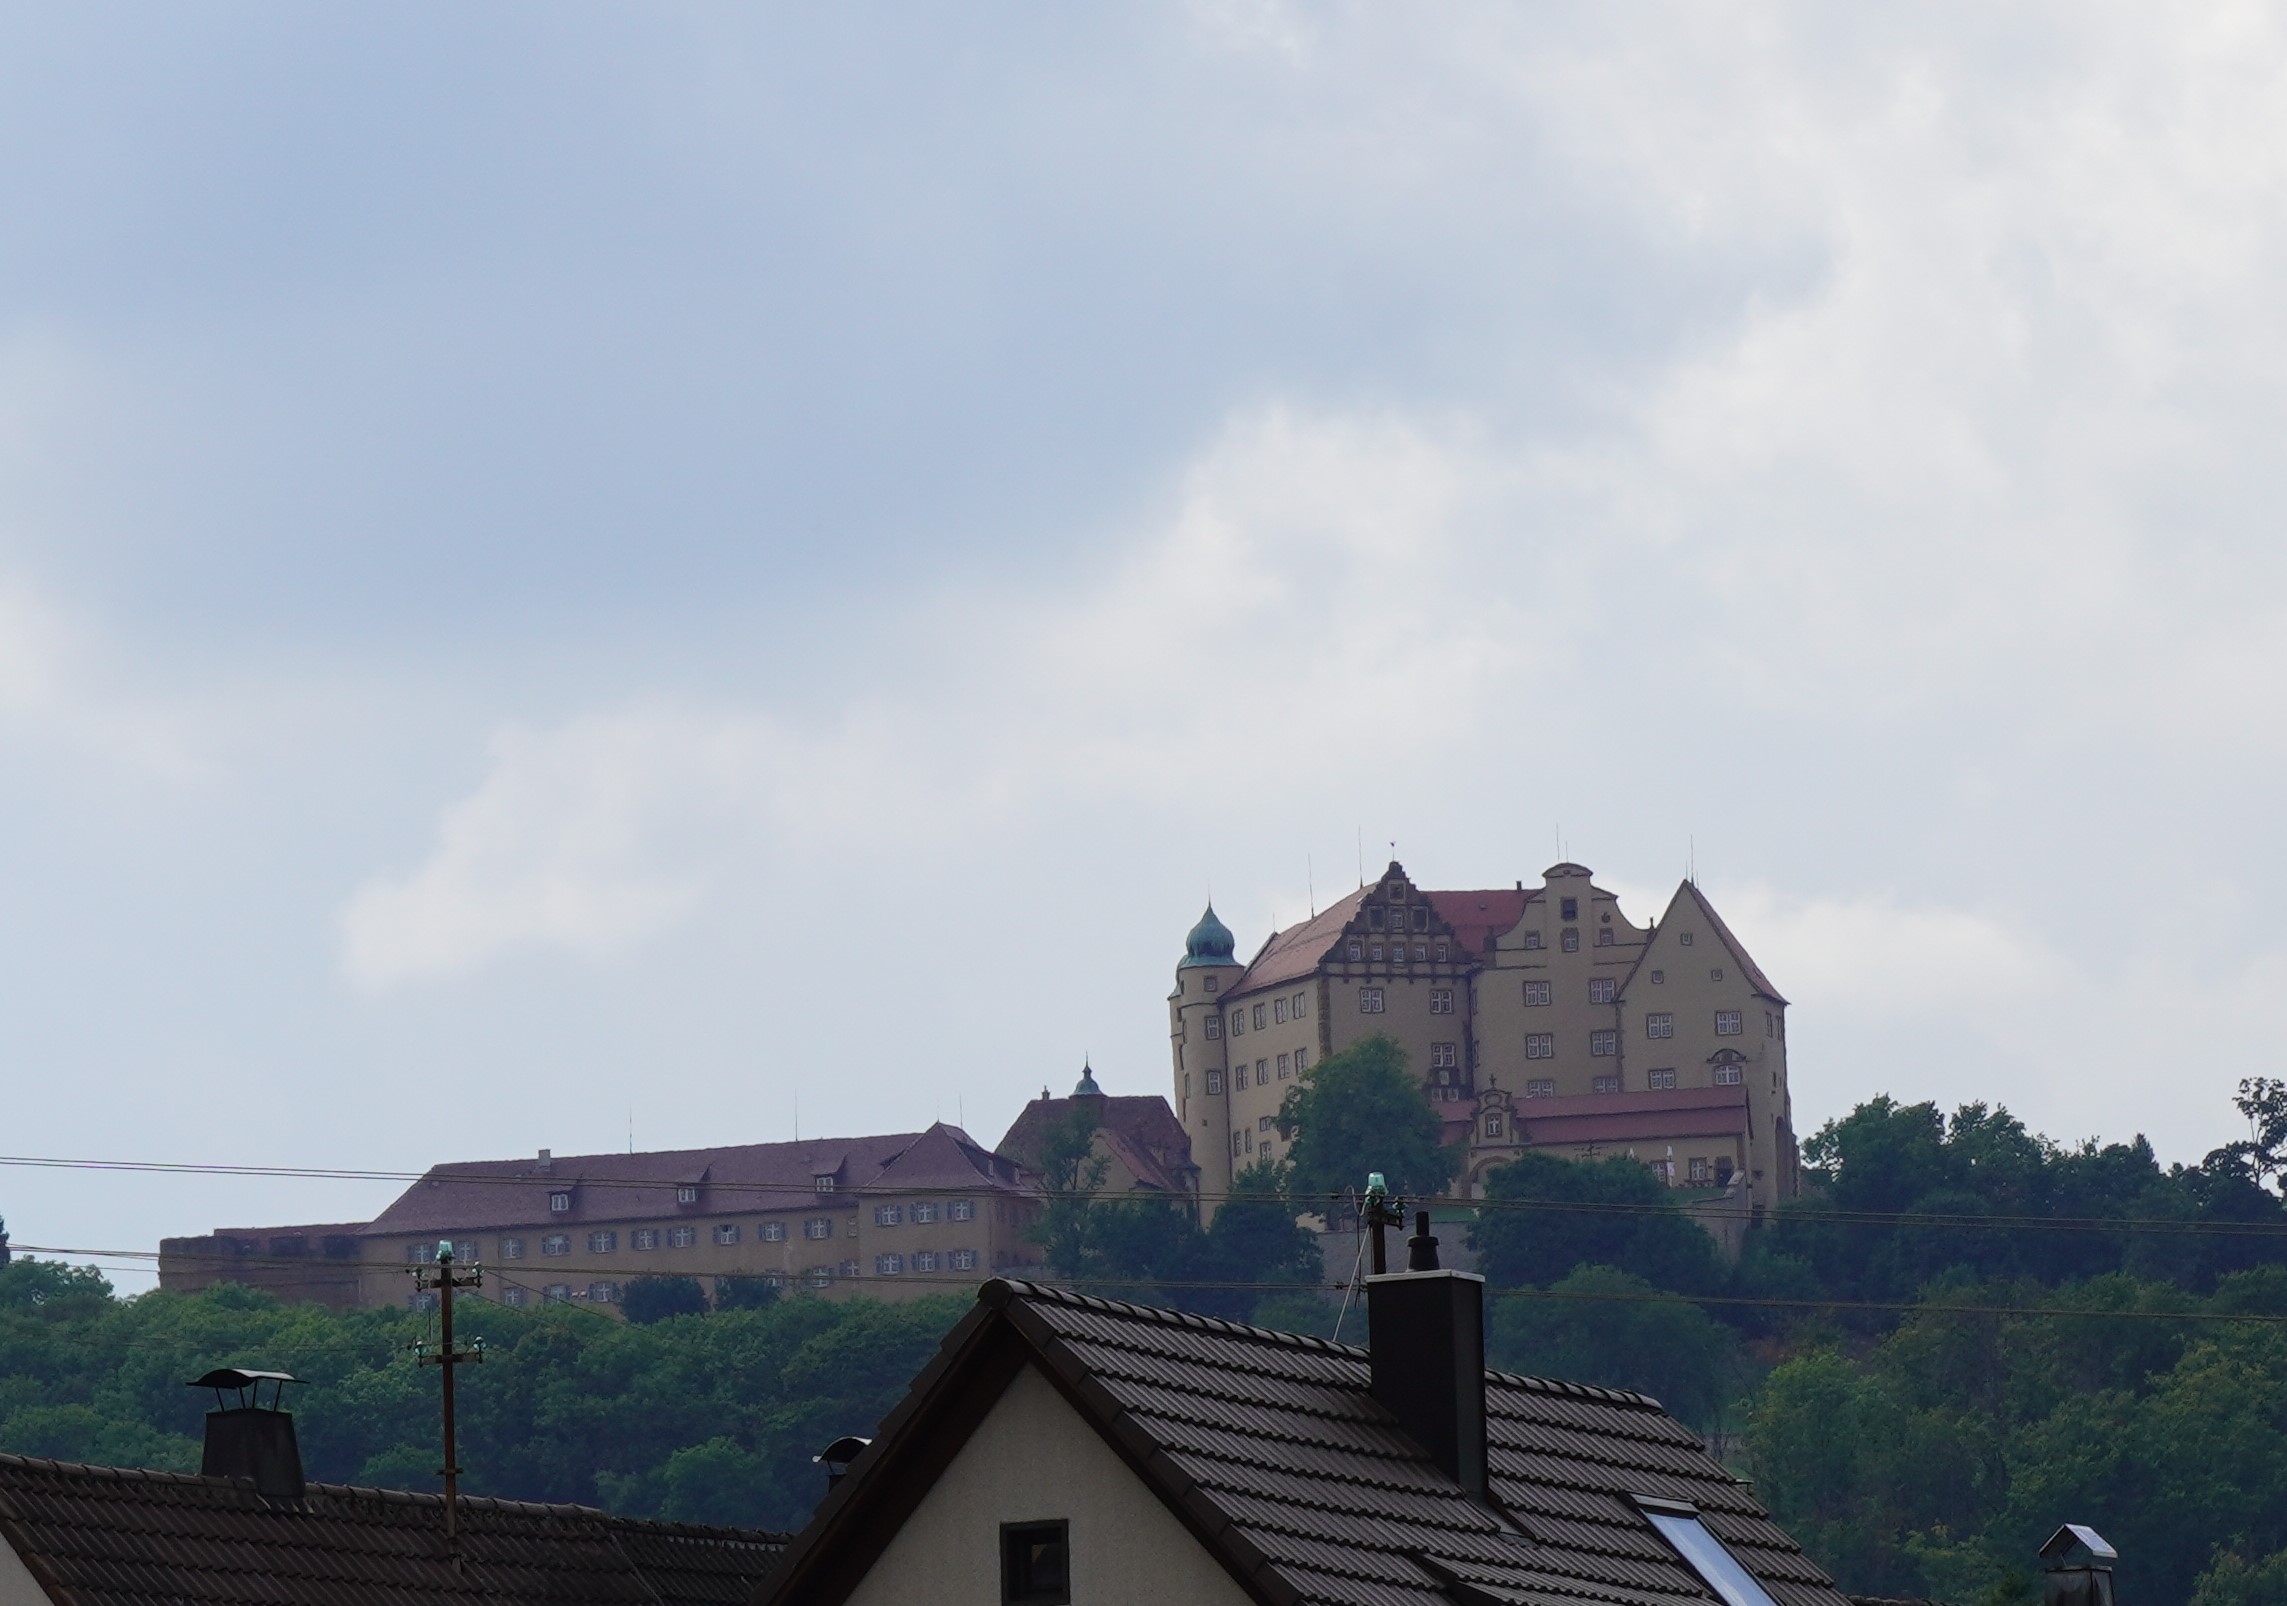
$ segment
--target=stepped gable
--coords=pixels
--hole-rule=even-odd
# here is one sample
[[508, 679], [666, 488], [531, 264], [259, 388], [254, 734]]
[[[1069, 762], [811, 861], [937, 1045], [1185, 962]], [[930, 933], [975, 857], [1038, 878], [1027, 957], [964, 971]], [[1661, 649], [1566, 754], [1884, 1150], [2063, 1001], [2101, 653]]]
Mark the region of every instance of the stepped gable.
[[1491, 1501], [1472, 1501], [1372, 1397], [1366, 1349], [1015, 1281], [992, 1281], [847, 1477], [793, 1544], [762, 1600], [836, 1602], [845, 1596], [918, 1494], [1020, 1366], [1034, 1363], [1255, 1599], [1276, 1606], [1451, 1606], [1456, 1600], [1538, 1606], [1708, 1606], [1713, 1597], [1649, 1524], [1630, 1496], [1686, 1501], [1782, 1606], [1846, 1606], [1833, 1584], [1690, 1431], [1642, 1395], [1494, 1372], [1486, 1374]]
[[256, 1494], [251, 1480], [91, 1466], [0, 1454], [0, 1535], [57, 1606], [397, 1606], [421, 1600], [498, 1602], [503, 1606], [744, 1606], [786, 1545], [784, 1534], [633, 1520], [582, 1507], [464, 1496], [457, 1514], [465, 1567], [457, 1574], [443, 1554], [441, 1495], [312, 1483], [301, 1502], [271, 1502]]

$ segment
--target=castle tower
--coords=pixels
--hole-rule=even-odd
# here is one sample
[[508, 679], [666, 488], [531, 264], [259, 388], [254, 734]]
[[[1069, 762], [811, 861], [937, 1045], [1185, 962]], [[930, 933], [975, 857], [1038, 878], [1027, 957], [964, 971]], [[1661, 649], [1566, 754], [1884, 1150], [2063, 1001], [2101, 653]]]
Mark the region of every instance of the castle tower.
[[1244, 968], [1234, 957], [1235, 938], [1209, 904], [1186, 938], [1185, 953], [1176, 968], [1175, 987], [1169, 996], [1172, 1068], [1172, 1102], [1192, 1146], [1194, 1162], [1199, 1168], [1202, 1219], [1210, 1219], [1221, 1197], [1229, 1192], [1233, 1171], [1229, 1137], [1229, 1088], [1225, 1045], [1222, 1039], [1221, 997]]

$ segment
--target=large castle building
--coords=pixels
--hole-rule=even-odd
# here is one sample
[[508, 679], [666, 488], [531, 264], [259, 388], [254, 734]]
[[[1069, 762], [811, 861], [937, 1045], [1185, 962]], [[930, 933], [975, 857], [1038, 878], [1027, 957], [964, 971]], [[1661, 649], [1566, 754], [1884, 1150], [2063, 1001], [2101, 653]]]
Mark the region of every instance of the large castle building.
[[1736, 1198], [1751, 1217], [1797, 1192], [1799, 1164], [1786, 1071], [1785, 1001], [1693, 881], [1682, 882], [1657, 922], [1636, 927], [1580, 864], [1553, 865], [1538, 889], [1423, 890], [1393, 861], [1381, 877], [1304, 922], [1272, 933], [1247, 962], [1211, 905], [1189, 935], [1169, 999], [1174, 1103], [1200, 1170], [1200, 1189], [1208, 1208], [1250, 1162], [1283, 1152], [1276, 1117], [1297, 1076], [1375, 1033], [1394, 1039], [1465, 1159], [1464, 1188], [1481, 1193], [1485, 1173], [1531, 1148], [1582, 1158], [1632, 1155], [1676, 1187]]

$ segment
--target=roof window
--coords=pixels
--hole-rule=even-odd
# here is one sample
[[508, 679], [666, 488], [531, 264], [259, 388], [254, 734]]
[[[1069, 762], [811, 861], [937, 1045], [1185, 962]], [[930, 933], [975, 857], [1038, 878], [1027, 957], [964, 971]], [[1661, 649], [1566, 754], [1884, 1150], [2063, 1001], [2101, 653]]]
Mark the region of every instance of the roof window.
[[1636, 1496], [1636, 1502], [1652, 1525], [1717, 1597], [1729, 1606], [1777, 1606], [1766, 1589], [1701, 1521], [1696, 1509], [1683, 1503]]
[[814, 1192], [821, 1194], [830, 1193], [835, 1190], [835, 1176], [831, 1173], [820, 1173], [814, 1175]]
[[572, 1209], [572, 1194], [568, 1191], [554, 1191], [549, 1194], [549, 1208], [552, 1213], [566, 1213]]

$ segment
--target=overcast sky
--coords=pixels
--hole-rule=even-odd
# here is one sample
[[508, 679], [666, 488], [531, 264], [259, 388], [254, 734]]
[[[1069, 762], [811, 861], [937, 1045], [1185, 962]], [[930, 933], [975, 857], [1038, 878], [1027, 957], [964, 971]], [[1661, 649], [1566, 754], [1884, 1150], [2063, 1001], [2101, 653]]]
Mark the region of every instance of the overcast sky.
[[[1209, 889], [1246, 950], [1390, 855], [1432, 886], [1531, 883], [1562, 850], [1654, 916], [1695, 851], [1701, 883], [1793, 1002], [1792, 1083], [1803, 1132], [1870, 1095], [2000, 1102], [2059, 1139], [2144, 1133], [2173, 1161], [2237, 1136], [2235, 1080], [2281, 1070], [2287, 755], [2287, 21], [2268, 6], [1308, 6], [1204, 0], [1146, 7], [36, 6], [0, 7], [0, 1060], [9, 1155], [413, 1169], [473, 1157], [844, 1135], [960, 1119], [989, 1143], [1042, 1084], [1164, 1091], [1169, 971]], [[393, 1186], [0, 1169], [0, 1208], [19, 1243], [132, 1249], [216, 1225], [362, 1218]]]

